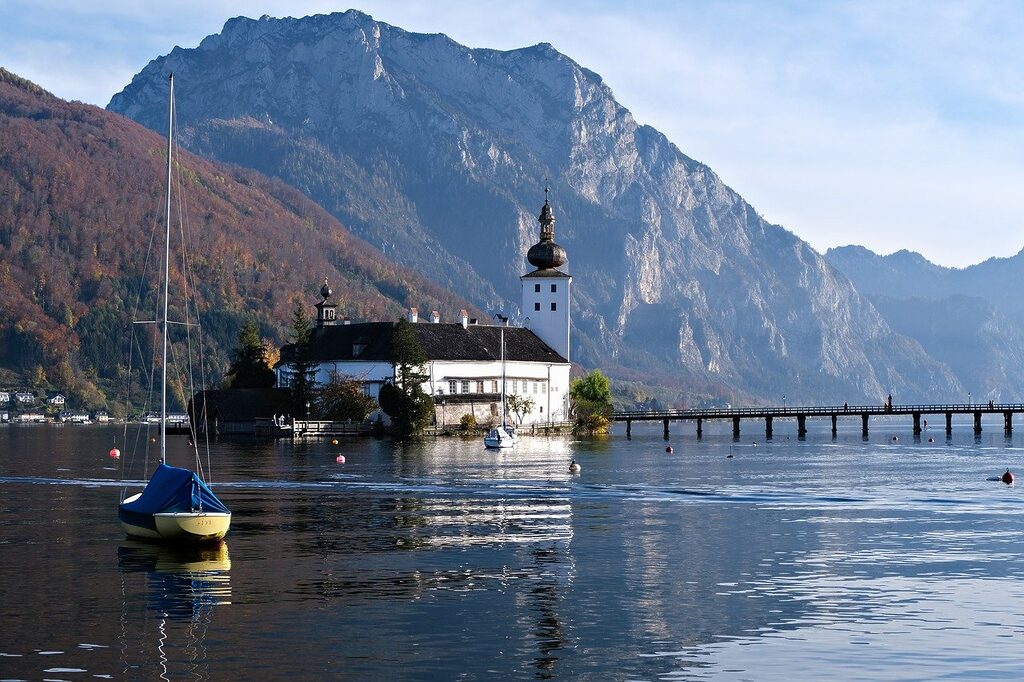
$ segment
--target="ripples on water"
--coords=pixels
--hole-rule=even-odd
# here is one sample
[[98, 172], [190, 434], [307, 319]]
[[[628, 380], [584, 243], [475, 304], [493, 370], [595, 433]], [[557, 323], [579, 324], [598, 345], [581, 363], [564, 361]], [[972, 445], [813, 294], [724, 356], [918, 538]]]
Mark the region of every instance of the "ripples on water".
[[[851, 678], [1020, 677], [1024, 672], [1012, 642], [1024, 626], [1020, 490], [984, 480], [1019, 462], [1024, 449], [998, 432], [977, 441], [963, 428], [949, 442], [918, 442], [894, 426], [863, 442], [858, 432], [816, 433], [803, 442], [777, 432], [775, 442], [737, 443], [720, 434], [674, 437], [675, 454], [667, 455], [659, 433], [597, 441], [528, 439], [512, 453], [488, 454], [475, 442], [443, 441], [405, 447], [368, 439], [341, 444], [349, 464], [335, 464], [336, 449], [326, 443], [219, 443], [214, 454], [217, 490], [236, 514], [229, 541], [214, 549], [175, 549], [126, 540], [116, 524], [119, 475], [105, 455], [114, 432], [100, 427], [11, 427], [0, 429], [0, 580], [5, 594], [0, 607], [0, 678], [81, 678], [214, 679], [249, 677], [555, 678], [818, 679], [825, 674]], [[571, 458], [583, 463], [581, 477], [566, 473]]]

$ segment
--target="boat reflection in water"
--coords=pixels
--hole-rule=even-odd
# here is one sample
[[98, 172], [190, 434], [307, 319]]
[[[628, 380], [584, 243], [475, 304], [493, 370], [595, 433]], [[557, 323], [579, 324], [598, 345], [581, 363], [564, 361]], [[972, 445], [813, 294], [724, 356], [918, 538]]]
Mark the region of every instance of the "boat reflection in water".
[[118, 547], [118, 563], [122, 586], [121, 647], [123, 673], [130, 676], [144, 677], [208, 679], [206, 640], [215, 609], [231, 603], [230, 562], [227, 543], [222, 542], [205, 546], [174, 546], [129, 540]]

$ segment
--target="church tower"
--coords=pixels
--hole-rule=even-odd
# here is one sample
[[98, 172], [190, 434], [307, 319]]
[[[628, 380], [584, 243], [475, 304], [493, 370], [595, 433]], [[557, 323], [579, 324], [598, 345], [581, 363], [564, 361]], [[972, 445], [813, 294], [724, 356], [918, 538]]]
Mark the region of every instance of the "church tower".
[[554, 242], [554, 227], [555, 219], [545, 190], [545, 201], [538, 219], [540, 224], [540, 241], [528, 249], [527, 260], [537, 269], [522, 276], [522, 305], [523, 323], [542, 340], [569, 361], [570, 327], [570, 297], [571, 275], [558, 269], [567, 263], [566, 249]]
[[336, 305], [327, 301], [332, 293], [325, 276], [323, 285], [320, 290], [320, 295], [323, 300], [316, 304], [317, 311], [316, 326], [332, 326], [336, 324]]

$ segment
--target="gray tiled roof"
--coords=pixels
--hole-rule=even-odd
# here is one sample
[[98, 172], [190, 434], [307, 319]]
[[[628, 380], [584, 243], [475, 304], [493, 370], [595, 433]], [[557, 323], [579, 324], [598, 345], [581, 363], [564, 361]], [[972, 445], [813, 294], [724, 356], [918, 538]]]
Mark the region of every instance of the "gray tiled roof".
[[[429, 361], [497, 361], [501, 358], [500, 343], [501, 326], [470, 325], [465, 328], [459, 323], [417, 323], [412, 325], [418, 341]], [[391, 339], [395, 323], [383, 322], [345, 325], [314, 327], [311, 337], [311, 360], [316, 362], [353, 360], [389, 362]], [[517, 327], [505, 327], [506, 359], [511, 362], [519, 361], [557, 363], [568, 363], [565, 359], [536, 336], [531, 330]], [[293, 345], [285, 345], [281, 351], [281, 363], [292, 362], [294, 350]]]

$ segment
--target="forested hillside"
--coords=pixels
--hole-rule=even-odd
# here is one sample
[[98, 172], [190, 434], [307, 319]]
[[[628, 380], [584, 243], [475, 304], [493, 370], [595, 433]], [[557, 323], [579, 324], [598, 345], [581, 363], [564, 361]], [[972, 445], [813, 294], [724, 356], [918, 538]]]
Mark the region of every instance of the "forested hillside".
[[[123, 117], [92, 106], [66, 102], [0, 68], [0, 290], [0, 388], [28, 385], [62, 390], [77, 407], [114, 407], [126, 354], [124, 340], [153, 228], [163, 222], [166, 139]], [[410, 271], [394, 265], [299, 192], [255, 172], [181, 154], [179, 171], [185, 182], [199, 304], [217, 381], [246, 315], [255, 315], [264, 336], [280, 344], [296, 305], [313, 306], [323, 277], [329, 277], [341, 314], [358, 319], [395, 319], [407, 305], [437, 308], [449, 320], [467, 303]]]

